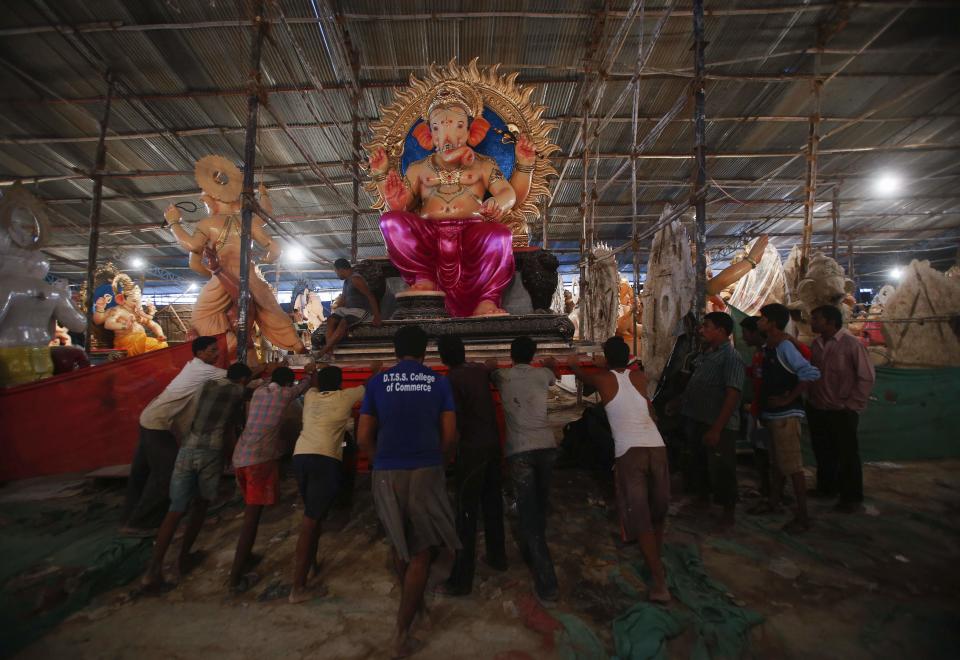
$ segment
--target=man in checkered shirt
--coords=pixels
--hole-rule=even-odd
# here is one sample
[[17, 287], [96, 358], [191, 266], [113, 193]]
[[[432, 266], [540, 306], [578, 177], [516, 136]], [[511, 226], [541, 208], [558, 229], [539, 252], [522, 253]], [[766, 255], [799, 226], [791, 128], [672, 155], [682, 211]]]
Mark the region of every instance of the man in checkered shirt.
[[244, 569], [251, 555], [263, 507], [277, 503], [279, 491], [279, 459], [283, 452], [278, 437], [283, 415], [288, 405], [308, 389], [316, 368], [314, 363], [304, 366], [304, 378], [295, 385], [295, 374], [289, 367], [281, 366], [272, 371], [269, 382], [264, 382], [254, 393], [250, 403], [245, 428], [235, 447], [232, 460], [238, 485], [244, 497], [245, 505], [244, 520], [229, 580], [229, 588], [239, 592], [246, 591], [257, 579], [255, 574], [244, 574]]

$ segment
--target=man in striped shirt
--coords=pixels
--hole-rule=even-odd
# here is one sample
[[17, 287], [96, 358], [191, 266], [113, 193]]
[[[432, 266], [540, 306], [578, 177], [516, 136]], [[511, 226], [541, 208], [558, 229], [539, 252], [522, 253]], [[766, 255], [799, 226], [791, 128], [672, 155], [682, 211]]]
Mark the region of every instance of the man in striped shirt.
[[785, 334], [785, 329], [790, 320], [790, 311], [783, 305], [775, 303], [761, 307], [758, 327], [767, 337], [762, 368], [761, 421], [771, 434], [772, 483], [768, 511], [779, 510], [783, 480], [789, 478], [792, 484], [797, 506], [795, 518], [784, 526], [784, 531], [795, 533], [806, 531], [810, 524], [806, 503], [806, 486], [801, 453], [801, 421], [805, 416], [801, 396], [813, 382], [820, 378], [820, 372], [805, 359]]
[[257, 581], [256, 575], [243, 573], [252, 552], [263, 507], [277, 503], [279, 492], [279, 459], [284, 451], [279, 442], [279, 431], [285, 409], [310, 386], [316, 364], [310, 363], [304, 367], [305, 378], [295, 385], [295, 373], [285, 365], [274, 369], [270, 375], [270, 382], [264, 382], [254, 393], [250, 403], [245, 427], [232, 455], [237, 482], [245, 501], [244, 520], [229, 580], [230, 589], [239, 592], [245, 591]]

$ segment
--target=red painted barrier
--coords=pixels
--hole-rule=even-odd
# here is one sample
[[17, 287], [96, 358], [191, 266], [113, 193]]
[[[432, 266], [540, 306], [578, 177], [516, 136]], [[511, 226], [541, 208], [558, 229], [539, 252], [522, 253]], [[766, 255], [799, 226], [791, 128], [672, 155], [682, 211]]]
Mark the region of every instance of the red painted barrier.
[[[0, 390], [0, 481], [91, 470], [130, 462], [137, 442], [140, 413], [150, 400], [160, 393], [192, 357], [191, 347], [189, 343], [57, 376], [38, 382]], [[227, 364], [225, 337], [220, 336], [221, 367]]]
[[[348, 367], [342, 369], [342, 388], [356, 387], [364, 384], [371, 375], [370, 369], [365, 367]], [[505, 443], [505, 422], [500, 394], [496, 389], [491, 386], [494, 400], [501, 446]], [[364, 452], [358, 450], [355, 462], [351, 467], [360, 472], [367, 472], [370, 468], [369, 459]], [[429, 368], [442, 375], [447, 375], [448, 369], [445, 365], [431, 364]], [[564, 375], [572, 373], [565, 364], [560, 364], [560, 373]], [[593, 367], [593, 363], [589, 361], [581, 361], [581, 365]], [[359, 403], [354, 410], [355, 421], [359, 414]], [[510, 362], [504, 362], [500, 366], [509, 368]], [[385, 365], [386, 369], [393, 365]], [[535, 362], [535, 366], [542, 366]]]
[[[0, 390], [0, 482], [46, 475], [89, 471], [130, 462], [137, 442], [140, 413], [150, 400], [160, 393], [193, 356], [188, 343], [158, 351], [60, 375], [34, 383]], [[344, 368], [343, 387], [354, 387], [362, 384], [371, 376], [368, 368]], [[494, 391], [501, 442], [504, 436], [504, 420], [498, 392]], [[219, 337], [222, 368], [228, 365], [225, 337]], [[368, 459], [361, 454], [357, 460], [357, 470], [368, 470]], [[436, 372], [446, 375], [448, 369], [442, 365], [431, 365]], [[560, 371], [569, 373], [564, 365]]]

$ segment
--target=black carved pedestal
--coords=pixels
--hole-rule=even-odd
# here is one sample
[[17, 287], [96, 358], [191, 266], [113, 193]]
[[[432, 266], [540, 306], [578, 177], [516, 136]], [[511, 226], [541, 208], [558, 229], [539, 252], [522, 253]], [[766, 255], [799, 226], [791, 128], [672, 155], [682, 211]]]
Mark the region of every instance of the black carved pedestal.
[[[432, 340], [427, 353], [434, 351], [433, 341], [443, 336], [452, 335], [460, 337], [473, 357], [503, 357], [509, 350], [509, 344], [516, 337], [526, 335], [538, 342], [545, 354], [561, 355], [569, 351], [574, 332], [573, 324], [566, 315], [551, 313], [550, 308], [559, 281], [557, 257], [538, 248], [516, 248], [514, 256], [518, 278], [530, 300], [529, 312], [503, 316], [464, 318], [450, 318], [444, 304], [445, 296], [442, 292], [389, 291], [388, 280], [400, 277], [399, 273], [386, 257], [363, 260], [354, 267], [365, 278], [372, 293], [381, 303], [382, 310], [386, 298], [393, 313], [386, 312], [381, 327], [364, 324], [351, 329], [335, 350], [338, 360], [356, 361], [373, 357], [386, 360], [392, 353], [392, 338], [400, 327], [415, 324], [421, 326]], [[320, 349], [325, 342], [325, 324], [312, 335], [313, 348]]]
[[[363, 324], [351, 329], [350, 335], [341, 342], [340, 346], [357, 346], [389, 343], [398, 329], [407, 325], [417, 325], [423, 328], [431, 339], [437, 339], [442, 336], [453, 335], [461, 337], [465, 343], [492, 342], [508, 343], [519, 335], [529, 336], [537, 341], [569, 343], [573, 339], [574, 327], [567, 315], [534, 314], [521, 316], [507, 316], [390, 320], [386, 321], [379, 327]], [[314, 332], [312, 337], [314, 348], [321, 348], [325, 338], [325, 324]]]
[[[531, 308], [538, 313], [549, 313], [553, 296], [557, 289], [559, 278], [558, 272], [559, 262], [556, 256], [539, 248], [515, 248], [514, 253], [515, 266], [524, 289], [530, 297]], [[362, 260], [355, 267], [355, 271], [364, 277], [372, 293], [382, 304], [387, 290], [386, 282], [388, 278], [397, 278], [401, 274], [386, 256]]]
[[514, 255], [516, 270], [520, 273], [522, 284], [530, 296], [533, 309], [538, 312], [549, 312], [559, 281], [558, 267], [559, 261], [556, 256], [549, 252], [536, 248], [515, 249]]
[[439, 291], [412, 291], [408, 290], [395, 295], [396, 308], [391, 318], [395, 320], [421, 320], [450, 318], [445, 305], [446, 294]]

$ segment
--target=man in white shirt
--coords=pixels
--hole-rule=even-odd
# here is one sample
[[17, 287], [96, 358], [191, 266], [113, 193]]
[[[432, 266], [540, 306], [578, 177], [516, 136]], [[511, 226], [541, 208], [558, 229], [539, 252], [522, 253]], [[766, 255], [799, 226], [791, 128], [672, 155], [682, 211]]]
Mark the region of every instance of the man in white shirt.
[[140, 433], [128, 480], [123, 527], [121, 533], [134, 536], [149, 536], [154, 534], [169, 506], [169, 486], [179, 446], [172, 430], [175, 420], [189, 405], [194, 396], [207, 381], [226, 377], [226, 370], [214, 366], [220, 356], [216, 337], [202, 336], [192, 341], [193, 358], [156, 398], [152, 400], [142, 412], [139, 421]]

